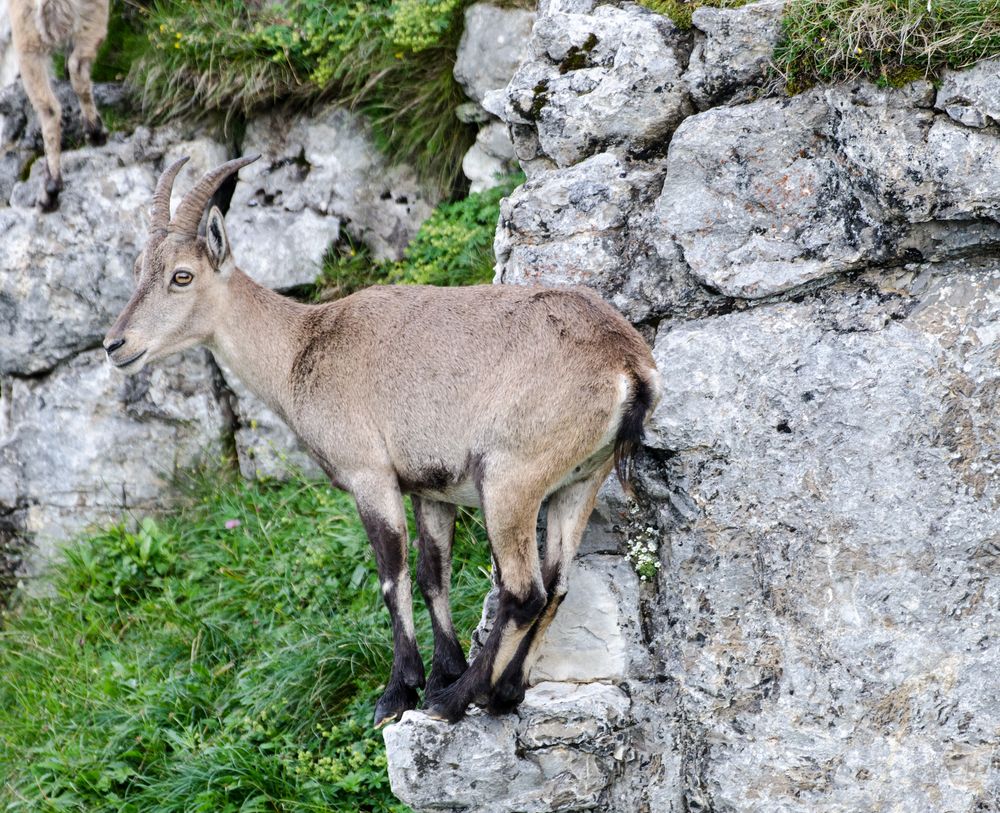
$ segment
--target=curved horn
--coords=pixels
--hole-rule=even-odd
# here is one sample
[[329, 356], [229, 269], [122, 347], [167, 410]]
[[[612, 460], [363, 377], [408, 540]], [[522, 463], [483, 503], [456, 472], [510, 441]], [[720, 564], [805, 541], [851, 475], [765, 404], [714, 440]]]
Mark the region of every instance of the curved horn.
[[183, 198], [169, 227], [169, 231], [196, 237], [201, 219], [208, 201], [226, 178], [243, 167], [257, 160], [261, 155], [256, 155], [232, 160], [205, 174], [199, 182]]
[[150, 231], [167, 230], [170, 218], [170, 201], [173, 184], [176, 177], [183, 165], [190, 159], [186, 156], [174, 162], [163, 172], [158, 181], [154, 193], [150, 213]]

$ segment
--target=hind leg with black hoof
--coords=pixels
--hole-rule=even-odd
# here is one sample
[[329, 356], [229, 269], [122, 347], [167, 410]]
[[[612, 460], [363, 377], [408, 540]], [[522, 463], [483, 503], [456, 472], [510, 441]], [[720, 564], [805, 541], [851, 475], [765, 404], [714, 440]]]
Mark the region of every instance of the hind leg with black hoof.
[[59, 195], [64, 186], [61, 177], [51, 177], [47, 166], [43, 180], [43, 186], [38, 196], [37, 203], [40, 209], [44, 212], [52, 212], [59, 208]]
[[428, 701], [453, 684], [466, 672], [468, 665], [454, 628], [450, 608], [450, 589], [456, 509], [453, 505], [411, 495], [418, 534], [417, 544], [419, 552], [417, 579], [431, 618], [434, 640], [434, 653], [425, 695]]

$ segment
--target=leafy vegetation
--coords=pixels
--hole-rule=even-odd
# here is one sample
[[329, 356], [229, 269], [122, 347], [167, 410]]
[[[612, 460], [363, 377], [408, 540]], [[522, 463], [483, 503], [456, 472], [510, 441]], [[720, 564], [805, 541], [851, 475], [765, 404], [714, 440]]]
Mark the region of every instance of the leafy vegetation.
[[[372, 705], [390, 669], [391, 638], [369, 547], [350, 498], [317, 484], [248, 484], [214, 474], [195, 480], [188, 505], [160, 521], [144, 520], [136, 533], [117, 526], [69, 548], [67, 561], [54, 569], [52, 596], [22, 599], [20, 606], [4, 617], [0, 637], [0, 805], [5, 811], [66, 810], [125, 813], [272, 811], [405, 812], [389, 791], [381, 738], [371, 728]], [[489, 556], [480, 527], [466, 515], [458, 531], [454, 596], [457, 628], [470, 631], [478, 619]], [[429, 622], [418, 605], [418, 632], [425, 652], [429, 652]]]
[[132, 66], [129, 79], [140, 91], [145, 113], [155, 119], [218, 113], [230, 118], [277, 104], [336, 101], [367, 113], [383, 146], [392, 157], [412, 162], [425, 177], [449, 189], [459, 172], [461, 157], [471, 144], [475, 129], [457, 120], [454, 108], [465, 99], [451, 72], [467, 0], [376, 0], [332, 3], [325, 0], [289, 0], [268, 4], [248, 4], [234, 0], [207, 0], [201, 3], [162, 0], [146, 12], [144, 26], [149, 41]]
[[883, 84], [897, 85], [918, 78], [936, 78], [944, 69], [966, 67], [983, 58], [1000, 56], [1000, 0], [792, 0], [785, 13], [783, 37], [774, 57], [791, 91], [797, 91], [814, 84], [858, 78], [869, 78]]
[[406, 250], [403, 259], [397, 262], [381, 262], [374, 260], [364, 246], [347, 239], [341, 241], [328, 253], [318, 285], [320, 298], [327, 299], [346, 295], [369, 285], [383, 283], [406, 283], [448, 285], [486, 283], [492, 281], [494, 263], [493, 240], [499, 213], [500, 200], [525, 180], [521, 174], [511, 176], [498, 186], [479, 193], [473, 193], [459, 201], [440, 205], [423, 224]]

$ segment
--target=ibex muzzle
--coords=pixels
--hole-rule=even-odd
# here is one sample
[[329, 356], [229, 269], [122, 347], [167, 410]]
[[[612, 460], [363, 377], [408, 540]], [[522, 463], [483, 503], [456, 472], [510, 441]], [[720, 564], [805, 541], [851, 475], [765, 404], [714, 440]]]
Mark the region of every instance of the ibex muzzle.
[[[203, 238], [197, 228], [211, 194], [226, 177], [254, 159], [239, 159], [210, 172], [183, 200], [172, 222], [168, 219], [169, 190], [182, 162], [167, 168], [155, 192], [149, 241], [136, 264], [136, 292], [104, 342], [113, 364], [128, 372], [185, 347], [203, 343], [292, 427], [336, 486], [352, 493], [374, 550], [383, 594], [392, 618], [394, 653], [392, 673], [374, 714], [379, 725], [415, 707], [426, 677], [414, 635], [404, 494], [411, 495], [419, 534], [417, 579], [433, 618], [434, 652], [425, 701], [429, 714], [457, 721], [474, 700], [496, 713], [511, 710], [522, 700], [528, 667], [567, 589], [567, 575], [599, 489], [616, 462], [623, 480], [658, 394], [659, 379], [648, 346], [622, 316], [590, 290], [494, 286], [439, 288], [424, 286], [376, 286], [324, 305], [300, 305], [254, 283], [233, 264], [221, 211], [211, 208]], [[456, 504], [481, 506], [499, 576], [500, 598], [495, 625], [476, 661], [469, 667], [452, 625], [449, 597]], [[547, 537], [543, 561], [535, 544], [539, 507], [547, 500]]]

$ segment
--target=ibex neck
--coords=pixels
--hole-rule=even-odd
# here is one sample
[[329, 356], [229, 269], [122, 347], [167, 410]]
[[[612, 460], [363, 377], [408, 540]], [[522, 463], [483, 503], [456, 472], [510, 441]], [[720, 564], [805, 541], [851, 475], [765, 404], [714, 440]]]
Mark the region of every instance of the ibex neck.
[[302, 322], [311, 307], [286, 298], [256, 283], [237, 268], [229, 279], [228, 301], [223, 308], [224, 314], [209, 345], [221, 362], [271, 408], [286, 416], [289, 393], [289, 375], [298, 350]]

